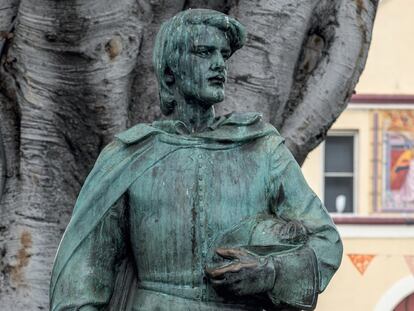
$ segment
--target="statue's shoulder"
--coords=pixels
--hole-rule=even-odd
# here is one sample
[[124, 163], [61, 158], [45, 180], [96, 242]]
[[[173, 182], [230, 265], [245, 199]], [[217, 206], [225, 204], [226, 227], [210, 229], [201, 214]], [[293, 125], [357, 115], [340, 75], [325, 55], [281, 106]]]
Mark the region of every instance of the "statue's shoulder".
[[131, 145], [148, 140], [156, 131], [153, 127], [147, 124], [141, 123], [143, 124], [138, 124], [132, 127], [127, 130], [122, 132], [115, 135], [115, 139], [108, 144], [100, 153], [98, 158], [94, 166], [99, 166], [101, 165], [105, 167], [107, 166], [112, 167], [112, 163], [115, 163], [121, 161], [131, 153], [136, 151], [136, 148], [130, 148]]
[[128, 129], [127, 130], [115, 135], [115, 138], [122, 143], [128, 145], [141, 142], [142, 141], [150, 137], [155, 134], [160, 132], [160, 130], [154, 127], [150, 124], [144, 123], [140, 123]]
[[227, 125], [231, 126], [246, 127], [246, 129], [259, 130], [261, 129], [271, 135], [280, 136], [279, 131], [271, 124], [263, 120], [263, 114], [259, 112], [233, 112], [223, 117], [224, 120], [220, 122], [220, 126]]
[[264, 133], [260, 138], [263, 140], [267, 141], [270, 145], [275, 147], [285, 143], [285, 139], [274, 126], [268, 122], [264, 121], [261, 113], [253, 112], [249, 112], [247, 113], [236, 113], [232, 115], [231, 122], [238, 125], [250, 127], [252, 131], [258, 131]]
[[256, 112], [232, 112], [222, 124], [225, 125], [249, 126], [261, 127], [269, 130], [269, 134], [276, 136], [281, 136], [277, 129], [273, 125], [269, 123], [264, 121], [262, 113]]
[[268, 134], [264, 136], [272, 137], [269, 139], [283, 140], [283, 138], [277, 129], [271, 124], [263, 120], [263, 114], [256, 112], [242, 112], [238, 113], [232, 113], [228, 118], [224, 124], [228, 124], [242, 126], [248, 126], [252, 128], [261, 129]]
[[263, 123], [263, 116], [261, 113], [255, 112], [232, 112], [220, 118], [224, 119], [223, 120], [220, 125], [229, 125], [244, 126], [248, 126], [253, 125], [259, 123]]
[[277, 150], [280, 148], [285, 148], [284, 143], [285, 145], [285, 139], [273, 125], [269, 123], [262, 121], [263, 122], [263, 126], [268, 134], [264, 137], [262, 138], [265, 140], [265, 144], [273, 151]]

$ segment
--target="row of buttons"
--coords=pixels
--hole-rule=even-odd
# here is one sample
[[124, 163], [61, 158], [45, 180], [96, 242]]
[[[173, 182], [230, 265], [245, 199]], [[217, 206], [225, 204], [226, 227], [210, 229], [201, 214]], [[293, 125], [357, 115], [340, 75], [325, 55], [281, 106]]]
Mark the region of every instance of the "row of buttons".
[[[206, 223], [205, 196], [205, 182], [204, 178], [206, 171], [205, 173], [204, 158], [206, 156], [201, 153], [206, 151], [202, 150], [198, 150], [199, 154], [198, 155], [198, 182], [197, 191], [199, 215], [199, 233], [200, 241], [199, 245], [201, 246], [201, 259], [200, 261], [202, 270], [206, 266], [207, 258], [207, 243], [205, 223]], [[202, 293], [201, 292], [202, 298], [204, 301], [206, 297], [206, 285], [205, 278], [203, 278]]]

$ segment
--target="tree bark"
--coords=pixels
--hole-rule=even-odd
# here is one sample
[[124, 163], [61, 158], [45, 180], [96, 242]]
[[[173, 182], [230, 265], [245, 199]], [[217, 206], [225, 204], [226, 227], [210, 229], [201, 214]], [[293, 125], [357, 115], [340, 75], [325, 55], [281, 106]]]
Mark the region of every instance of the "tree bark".
[[[318, 12], [321, 19], [329, 21], [325, 28], [320, 29], [314, 24], [302, 53], [295, 77], [295, 86], [291, 93], [288, 105], [283, 114], [285, 119], [281, 124], [281, 133], [286, 139], [287, 145], [299, 163], [303, 163], [307, 154], [325, 139], [327, 131], [340, 114], [346, 107], [353, 93], [360, 76], [365, 65], [371, 40], [372, 29], [378, 2], [370, 0], [358, 0], [350, 1], [344, 0], [337, 3], [335, 10], [336, 14], [328, 14], [322, 9]], [[317, 45], [313, 41], [315, 35], [325, 42], [317, 59], [313, 70], [304, 73], [306, 78], [301, 77], [303, 69], [307, 67], [309, 54], [313, 53]]]
[[261, 111], [266, 119], [276, 126], [286, 138], [286, 142], [300, 164], [310, 150], [323, 140], [329, 127], [344, 109], [365, 64], [377, 5], [377, 1], [363, 0], [265, 0], [247, 1], [189, 0], [185, 1], [141, 0], [100, 1], [0, 0], [0, 277], [0, 305], [6, 310], [43, 310], [48, 308], [48, 287], [53, 258], [80, 188], [101, 149], [112, 139], [113, 135], [138, 122], [148, 122], [160, 117], [157, 88], [151, 60], [154, 37], [162, 22], [183, 9], [203, 7], [216, 9], [235, 16], [246, 26], [248, 33], [247, 45], [231, 58], [226, 101], [218, 106], [219, 113], [233, 111]]

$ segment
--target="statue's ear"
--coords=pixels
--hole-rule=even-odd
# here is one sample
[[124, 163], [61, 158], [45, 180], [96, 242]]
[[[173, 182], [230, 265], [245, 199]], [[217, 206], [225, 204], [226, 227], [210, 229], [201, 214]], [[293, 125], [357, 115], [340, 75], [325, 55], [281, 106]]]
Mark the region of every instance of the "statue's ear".
[[170, 67], [166, 67], [164, 71], [164, 81], [168, 87], [172, 85], [175, 83], [175, 77], [173, 72]]
[[162, 79], [160, 82], [160, 87], [159, 91], [160, 99], [160, 107], [163, 114], [167, 116], [173, 113], [175, 109], [176, 103], [174, 96], [174, 92], [173, 87], [175, 83], [175, 77], [173, 72], [169, 67], [165, 67], [164, 74]]

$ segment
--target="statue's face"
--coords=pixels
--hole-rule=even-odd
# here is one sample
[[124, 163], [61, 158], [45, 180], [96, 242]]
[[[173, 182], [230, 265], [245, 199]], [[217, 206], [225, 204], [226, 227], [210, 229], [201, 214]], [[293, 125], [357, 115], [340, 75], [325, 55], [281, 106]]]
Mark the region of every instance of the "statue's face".
[[177, 89], [183, 97], [191, 102], [195, 102], [207, 108], [216, 103], [223, 101], [225, 92], [225, 83], [227, 79], [227, 75], [226, 60], [231, 56], [231, 51], [228, 40], [225, 33], [213, 26], [199, 25], [193, 25], [190, 30], [192, 38], [192, 42], [186, 45], [179, 61], [178, 71], [175, 75]]

